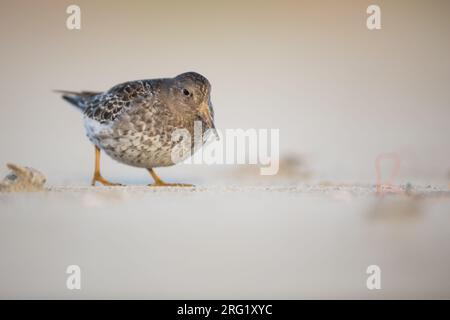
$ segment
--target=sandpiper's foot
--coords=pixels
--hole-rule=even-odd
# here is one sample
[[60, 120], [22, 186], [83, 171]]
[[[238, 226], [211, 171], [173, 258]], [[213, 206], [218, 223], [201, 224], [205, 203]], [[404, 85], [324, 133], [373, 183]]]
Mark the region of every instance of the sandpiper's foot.
[[162, 181], [159, 177], [154, 171], [153, 169], [148, 169], [148, 170], [155, 182], [152, 184], [151, 184], [147, 186], [154, 187], [193, 187], [195, 186], [191, 184], [177, 183], [166, 183]]
[[92, 186], [95, 186], [96, 182], [98, 182], [104, 185], [105, 186], [123, 186], [122, 184], [109, 182], [109, 181], [105, 179], [101, 176], [100, 175], [98, 176], [94, 176], [91, 183]]
[[100, 154], [101, 152], [100, 150], [96, 145], [95, 150], [95, 166], [94, 175], [91, 184], [94, 187], [97, 181], [105, 186], [123, 186], [120, 184], [116, 183], [112, 183], [108, 181], [101, 176], [100, 169]]
[[150, 187], [193, 187], [195, 186], [191, 184], [179, 183], [167, 183], [160, 181], [160, 182], [147, 185]]

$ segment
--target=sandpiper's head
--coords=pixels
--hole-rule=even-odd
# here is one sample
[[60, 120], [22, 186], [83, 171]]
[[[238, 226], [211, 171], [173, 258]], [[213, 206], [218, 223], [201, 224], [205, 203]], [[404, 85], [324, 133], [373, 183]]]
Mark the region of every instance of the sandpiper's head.
[[179, 96], [179, 98], [187, 104], [192, 105], [198, 105], [205, 101], [208, 102], [210, 94], [211, 86], [209, 82], [206, 78], [199, 74], [194, 72], [189, 72], [178, 75], [174, 78], [175, 82], [176, 90], [175, 94]]
[[213, 117], [213, 109], [210, 97], [211, 86], [208, 80], [203, 76], [194, 72], [188, 72], [179, 75], [174, 78], [175, 86], [173, 93], [175, 95], [177, 102], [185, 106], [188, 106], [194, 110], [197, 111], [209, 128], [214, 128]]

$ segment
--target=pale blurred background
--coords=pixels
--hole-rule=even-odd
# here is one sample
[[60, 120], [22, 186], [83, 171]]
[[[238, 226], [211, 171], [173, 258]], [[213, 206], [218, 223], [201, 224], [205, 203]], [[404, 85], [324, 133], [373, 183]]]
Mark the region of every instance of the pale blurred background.
[[[1, 172], [6, 172], [4, 165], [7, 161], [32, 166], [47, 174], [51, 185], [88, 184], [92, 173], [93, 149], [85, 136], [80, 114], [54, 93], [53, 89], [80, 90], [105, 90], [118, 83], [130, 80], [172, 76], [191, 70], [204, 74], [212, 83], [217, 126], [221, 128], [280, 128], [281, 157], [297, 157], [308, 165], [308, 182], [375, 183], [375, 158], [382, 153], [396, 152], [401, 159], [401, 168], [395, 183], [433, 184], [447, 186], [449, 180], [450, 58], [450, 2], [398, 0], [381, 1], [133, 1], [0, 1], [0, 38], [1, 42], [0, 77]], [[160, 171], [163, 177], [203, 184], [217, 184], [221, 178], [236, 174], [235, 168], [213, 166], [206, 168], [178, 166]], [[151, 180], [144, 171], [120, 165], [104, 157], [103, 172], [108, 179], [143, 185]], [[366, 26], [366, 8], [373, 3], [379, 4], [382, 12], [382, 30], [369, 31]], [[81, 31], [67, 30], [66, 25], [66, 7], [74, 3], [81, 7]]]
[[[450, 298], [449, 206], [450, 158], [449, 126], [450, 112], [450, 2], [446, 0], [331, 1], [8, 1], [0, 0], [0, 126], [0, 173], [6, 173], [5, 162], [32, 166], [46, 173], [51, 191], [32, 194], [0, 194], [0, 298], [235, 298]], [[198, 184], [196, 189], [157, 190], [145, 187], [113, 188], [77, 188], [89, 185], [93, 167], [93, 148], [85, 136], [81, 115], [51, 90], [104, 90], [128, 80], [173, 76], [191, 70], [204, 74], [211, 82], [218, 129], [280, 128], [281, 168], [276, 177], [260, 177], [256, 167], [198, 166], [179, 165], [157, 171], [166, 180]], [[375, 195], [377, 157], [395, 153], [400, 161], [399, 174], [392, 183], [407, 184], [406, 193], [383, 197]], [[144, 170], [125, 166], [103, 157], [103, 175], [114, 182], [143, 185], [152, 181]], [[382, 9], [382, 30], [370, 31], [366, 28], [366, 8], [376, 2]], [[67, 265], [78, 264], [82, 271], [82, 291], [66, 290]], [[66, 30], [66, 8], [73, 3], [81, 6], [81, 31]], [[366, 268], [374, 263], [382, 269], [382, 290], [368, 290]], [[393, 162], [380, 164], [383, 179], [390, 178]]]

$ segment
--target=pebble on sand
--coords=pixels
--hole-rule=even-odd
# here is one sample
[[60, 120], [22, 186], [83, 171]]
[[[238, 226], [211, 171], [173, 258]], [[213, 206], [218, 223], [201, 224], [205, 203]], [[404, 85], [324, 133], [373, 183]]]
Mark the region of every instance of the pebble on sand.
[[11, 171], [0, 183], [0, 192], [31, 192], [40, 191], [44, 190], [44, 185], [46, 182], [46, 178], [44, 174], [35, 169], [29, 167], [25, 167], [13, 164], [7, 164], [7, 166]]

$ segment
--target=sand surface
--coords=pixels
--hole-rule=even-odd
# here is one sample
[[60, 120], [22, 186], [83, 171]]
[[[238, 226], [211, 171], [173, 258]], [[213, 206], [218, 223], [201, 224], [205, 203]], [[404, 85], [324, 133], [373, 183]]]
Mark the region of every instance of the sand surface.
[[[53, 187], [41, 193], [0, 194], [0, 298], [210, 298], [432, 298], [450, 298], [450, 253], [448, 249], [450, 238], [450, 192], [444, 188], [407, 186], [407, 193], [377, 196], [375, 186], [325, 185], [301, 185], [270, 187], [204, 186], [193, 188], [103, 187]], [[366, 268], [374, 263], [382, 269], [381, 290], [368, 290], [366, 286]], [[66, 285], [66, 267], [77, 264], [81, 269], [82, 290], [67, 290]]]

